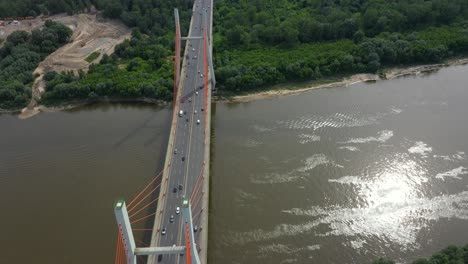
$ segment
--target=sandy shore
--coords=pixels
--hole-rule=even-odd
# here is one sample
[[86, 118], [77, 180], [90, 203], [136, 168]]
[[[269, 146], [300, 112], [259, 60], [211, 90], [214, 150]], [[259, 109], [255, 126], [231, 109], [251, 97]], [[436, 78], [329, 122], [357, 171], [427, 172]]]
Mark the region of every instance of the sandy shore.
[[438, 64], [422, 65], [410, 67], [398, 68], [389, 68], [384, 70], [383, 74], [378, 75], [376, 74], [357, 74], [344, 78], [340, 81], [336, 81], [325, 83], [320, 83], [313, 85], [299, 87], [289, 86], [271, 90], [257, 92], [249, 94], [229, 97], [217, 97], [215, 102], [245, 102], [281, 96], [298, 94], [306, 92], [311, 90], [324, 88], [343, 87], [362, 82], [385, 80], [389, 80], [403, 76], [414, 75], [435, 71], [444, 67], [468, 64], [468, 58], [461, 59], [456, 59], [450, 60], [445, 63]]

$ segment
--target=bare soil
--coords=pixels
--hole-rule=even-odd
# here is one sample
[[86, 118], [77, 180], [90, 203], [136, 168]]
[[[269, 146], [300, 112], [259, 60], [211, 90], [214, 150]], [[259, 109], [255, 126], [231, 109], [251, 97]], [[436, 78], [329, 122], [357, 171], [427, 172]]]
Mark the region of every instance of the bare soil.
[[[37, 102], [41, 97], [45, 90], [45, 83], [42, 78], [44, 73], [52, 70], [57, 72], [72, 71], [76, 73], [80, 70], [87, 71], [90, 64], [85, 59], [92, 53], [96, 51], [101, 55], [91, 63], [99, 62], [104, 53], [109, 55], [113, 53], [116, 45], [131, 37], [131, 30], [119, 21], [113, 20], [102, 19], [99, 14], [80, 14], [75, 16], [58, 15], [49, 17], [48, 19], [59, 22], [67, 26], [74, 31], [69, 43], [52, 53], [43, 61], [39, 65], [33, 72], [39, 74], [32, 87], [32, 99], [29, 105], [23, 109], [20, 118], [27, 118], [38, 113], [41, 108], [37, 106]], [[39, 19], [21, 21], [21, 25], [10, 25], [3, 27], [4, 35], [8, 35], [15, 30], [22, 30], [31, 31], [35, 28], [43, 27], [45, 20]]]

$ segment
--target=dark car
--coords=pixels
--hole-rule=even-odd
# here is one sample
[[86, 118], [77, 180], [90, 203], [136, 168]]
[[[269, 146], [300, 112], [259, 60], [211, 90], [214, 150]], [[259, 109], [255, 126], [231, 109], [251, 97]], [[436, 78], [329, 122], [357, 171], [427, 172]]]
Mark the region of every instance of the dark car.
[[182, 190], [183, 189], [183, 185], [181, 184], [179, 184], [178, 188], [179, 186], [179, 190]]
[[185, 157], [182, 157], [182, 161], [185, 161]]
[[184, 98], [182, 98], [181, 101], [181, 103], [185, 103], [186, 99]]
[[189, 118], [186, 118], [186, 122], [189, 122]]
[[196, 224], [194, 227], [194, 232], [197, 232], [198, 230], [198, 228]]
[[175, 193], [177, 192], [177, 188], [175, 186], [173, 189], [174, 194]]

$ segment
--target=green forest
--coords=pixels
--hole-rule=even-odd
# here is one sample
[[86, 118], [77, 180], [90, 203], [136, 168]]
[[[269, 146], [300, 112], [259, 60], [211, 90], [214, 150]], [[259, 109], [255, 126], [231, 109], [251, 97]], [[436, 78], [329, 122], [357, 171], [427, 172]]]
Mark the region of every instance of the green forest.
[[449, 57], [465, 55], [468, 50], [468, 1], [460, 0], [302, 0], [219, 0], [215, 8], [214, 27], [215, 70], [220, 89], [233, 92], [246, 91], [285, 82], [314, 80], [335, 75], [368, 72], [375, 73], [387, 66], [440, 62]]
[[54, 51], [61, 45], [67, 42], [72, 33], [70, 29], [61, 24], [49, 20], [45, 22], [45, 27], [40, 30], [34, 30], [30, 33], [23, 31], [16, 31], [9, 35], [0, 51], [0, 108], [7, 109], [15, 109], [25, 106], [31, 98], [31, 87], [35, 77], [32, 73], [37, 66], [46, 56]]
[[[450, 246], [434, 254], [428, 259], [424, 258], [420, 258], [410, 263], [413, 264], [468, 264], [468, 245], [464, 246], [465, 247]], [[384, 259], [380, 259], [372, 263], [374, 264], [396, 264], [396, 262], [389, 260]]]
[[[276, 84], [315, 80], [347, 74], [368, 72], [377, 73], [386, 67], [439, 62], [451, 57], [466, 56], [468, 49], [468, 1], [463, 0], [239, 0], [216, 0], [214, 18], [214, 60], [218, 88], [229, 95], [260, 88], [264, 89]], [[174, 28], [173, 7], [179, 8], [183, 33], [188, 27], [193, 0], [122, 0], [118, 1], [104, 0], [19, 0], [0, 2], [0, 17], [66, 12], [71, 14], [82, 12], [93, 4], [107, 17], [119, 19], [134, 30], [132, 38], [117, 46], [112, 56], [104, 56], [100, 63], [91, 66], [89, 73], [47, 73], [47, 85], [43, 103], [49, 103], [105, 97], [128, 98], [148, 98], [166, 100], [172, 99], [173, 61], [173, 34]], [[19, 96], [16, 105], [21, 103]]]

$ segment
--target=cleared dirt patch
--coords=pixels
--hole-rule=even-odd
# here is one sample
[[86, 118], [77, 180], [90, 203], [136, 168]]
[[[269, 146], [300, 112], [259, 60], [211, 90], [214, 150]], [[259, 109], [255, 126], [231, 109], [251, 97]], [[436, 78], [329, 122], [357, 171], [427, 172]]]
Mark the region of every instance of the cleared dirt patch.
[[[39, 74], [32, 87], [32, 99], [29, 105], [22, 112], [19, 118], [26, 118], [38, 113], [37, 101], [45, 91], [45, 84], [42, 79], [44, 73], [51, 70], [59, 72], [68, 71], [76, 72], [80, 70], [88, 71], [90, 63], [85, 60], [93, 53], [100, 54], [90, 62], [95, 63], [99, 62], [103, 54], [109, 55], [113, 53], [116, 45], [131, 37], [131, 30], [122, 23], [115, 20], [99, 19], [100, 15], [80, 14], [79, 15], [69, 16], [62, 15], [52, 16], [48, 19], [59, 22], [67, 26], [73, 30], [73, 34], [69, 43], [59, 49], [51, 54], [43, 61], [39, 65], [34, 72]], [[22, 21], [21, 25], [17, 26], [9, 25], [8, 28], [12, 27], [16, 30], [22, 30], [31, 31], [35, 28], [43, 26], [45, 20], [38, 19], [27, 21]], [[4, 35], [11, 34], [12, 30], [3, 28]]]

